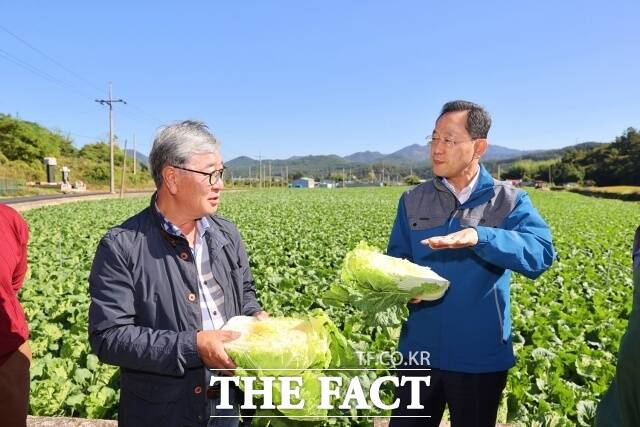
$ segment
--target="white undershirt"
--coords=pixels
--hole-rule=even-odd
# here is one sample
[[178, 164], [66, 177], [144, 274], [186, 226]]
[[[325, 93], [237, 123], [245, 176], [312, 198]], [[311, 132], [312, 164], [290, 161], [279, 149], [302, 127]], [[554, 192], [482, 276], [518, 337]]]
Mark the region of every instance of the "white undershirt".
[[479, 177], [479, 173], [480, 169], [478, 167], [478, 170], [474, 177], [468, 185], [458, 192], [452, 184], [448, 182], [446, 178], [442, 178], [442, 181], [447, 188], [451, 190], [458, 200], [459, 200], [460, 204], [464, 204], [468, 200], [476, 186]]

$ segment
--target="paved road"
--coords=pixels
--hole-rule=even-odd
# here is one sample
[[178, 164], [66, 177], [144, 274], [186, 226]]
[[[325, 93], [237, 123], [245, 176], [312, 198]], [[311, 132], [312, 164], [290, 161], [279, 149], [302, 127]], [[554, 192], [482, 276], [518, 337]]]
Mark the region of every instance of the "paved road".
[[89, 192], [85, 193], [65, 194], [38, 195], [34, 196], [28, 196], [12, 198], [0, 199], [0, 203], [6, 204], [10, 205], [18, 203], [24, 203], [40, 201], [51, 200], [66, 198], [86, 197], [87, 196], [105, 194], [110, 194], [105, 192]]
[[[20, 212], [42, 207], [76, 202], [80, 202], [107, 199], [116, 199], [120, 198], [119, 193], [111, 194], [107, 192], [90, 192], [92, 193], [61, 195], [49, 195], [35, 196], [7, 199], [0, 199], [0, 204], [6, 204], [11, 206], [16, 210]], [[150, 197], [153, 192], [152, 190], [133, 190], [124, 193], [122, 198]], [[247, 190], [233, 189], [226, 189], [224, 193], [243, 191]]]
[[114, 420], [90, 420], [78, 418], [58, 417], [40, 417], [28, 416], [27, 421], [27, 427], [117, 427], [118, 423]]
[[[77, 202], [81, 202], [108, 199], [116, 199], [120, 198], [119, 193], [113, 194], [102, 192], [65, 195], [54, 195], [38, 196], [9, 199], [0, 200], [0, 203], [5, 203], [20, 212], [42, 207]], [[152, 191], [132, 191], [124, 193], [123, 198], [151, 196]]]
[[[87, 192], [83, 193], [59, 194], [41, 195], [20, 197], [12, 198], [0, 199], [0, 203], [11, 205], [16, 204], [60, 199], [86, 197], [100, 195], [109, 195], [109, 192]], [[142, 194], [149, 193], [151, 190], [143, 190], [139, 191], [138, 190], [134, 191], [126, 191], [125, 194]], [[119, 195], [119, 192], [116, 192], [116, 195]]]

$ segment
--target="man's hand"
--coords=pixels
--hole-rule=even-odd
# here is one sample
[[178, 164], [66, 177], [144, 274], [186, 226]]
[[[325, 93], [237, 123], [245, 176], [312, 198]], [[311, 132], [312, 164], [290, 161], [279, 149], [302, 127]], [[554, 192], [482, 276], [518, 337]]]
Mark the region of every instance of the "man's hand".
[[253, 316], [259, 320], [264, 320], [271, 316], [269, 314], [269, 313], [261, 310], [253, 314]]
[[445, 236], [435, 236], [421, 241], [422, 244], [430, 246], [433, 249], [455, 249], [475, 246], [478, 242], [478, 236], [477, 231], [473, 228], [467, 228]]
[[224, 349], [224, 342], [232, 341], [241, 335], [235, 331], [224, 331], [220, 330], [212, 331], [197, 331], [197, 349], [200, 357], [206, 367], [223, 370], [223, 374], [232, 375], [236, 366], [232, 359], [227, 355]]
[[[478, 236], [477, 231], [473, 228], [467, 228], [445, 236], [435, 236], [421, 241], [422, 244], [430, 246], [433, 249], [455, 249], [475, 246], [478, 242]], [[421, 303], [420, 299], [413, 298], [408, 302], [412, 304]]]

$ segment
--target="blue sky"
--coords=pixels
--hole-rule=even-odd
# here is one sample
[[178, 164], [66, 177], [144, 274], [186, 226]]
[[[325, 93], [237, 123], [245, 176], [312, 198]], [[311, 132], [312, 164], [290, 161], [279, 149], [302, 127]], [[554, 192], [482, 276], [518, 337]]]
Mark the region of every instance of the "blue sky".
[[[130, 141], [135, 131], [139, 150], [148, 153], [157, 125], [189, 117], [206, 121], [222, 141], [225, 160], [241, 155], [277, 158], [310, 154], [346, 154], [367, 150], [389, 153], [412, 143], [423, 143], [444, 101], [461, 98], [484, 104], [494, 117], [489, 143], [519, 149], [554, 148], [588, 140], [610, 141], [630, 126], [640, 127], [640, 24], [640, 1], [568, 1], [490, 2], [249, 0], [197, 2], [2, 2], [0, 18], [0, 110], [69, 133], [78, 146], [108, 136], [107, 112], [92, 100], [106, 97], [108, 82], [113, 82], [114, 98], [125, 98], [130, 104], [115, 106], [116, 135]], [[26, 46], [4, 30], [8, 30], [50, 57], [54, 62]]]

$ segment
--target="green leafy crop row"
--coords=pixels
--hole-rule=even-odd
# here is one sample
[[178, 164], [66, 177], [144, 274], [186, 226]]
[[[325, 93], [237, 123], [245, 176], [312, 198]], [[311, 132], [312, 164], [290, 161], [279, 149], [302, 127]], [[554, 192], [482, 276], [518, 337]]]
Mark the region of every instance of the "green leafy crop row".
[[[550, 225], [560, 260], [536, 282], [515, 274], [512, 286], [514, 338], [518, 361], [511, 373], [500, 415], [501, 419], [519, 425], [588, 425], [594, 414], [595, 404], [613, 376], [617, 350], [629, 316], [632, 290], [630, 248], [633, 230], [640, 222], [638, 203], [594, 199], [570, 193], [531, 192], [532, 199]], [[274, 315], [302, 314], [320, 306], [325, 309], [359, 351], [394, 351], [399, 330], [366, 325], [361, 313], [352, 308], [324, 308], [319, 298], [336, 279], [345, 254], [362, 239], [384, 249], [402, 189], [392, 188], [334, 190], [282, 190], [224, 193], [221, 213], [238, 224], [247, 246], [262, 305]], [[30, 324], [33, 351], [31, 413], [42, 415], [70, 415], [97, 418], [115, 417], [119, 390], [117, 368], [100, 364], [89, 350], [87, 336], [88, 274], [98, 241], [107, 229], [149, 205], [146, 198], [69, 204], [26, 212], [31, 231], [30, 274], [21, 296]], [[371, 425], [371, 421], [353, 419], [351, 425]]]

